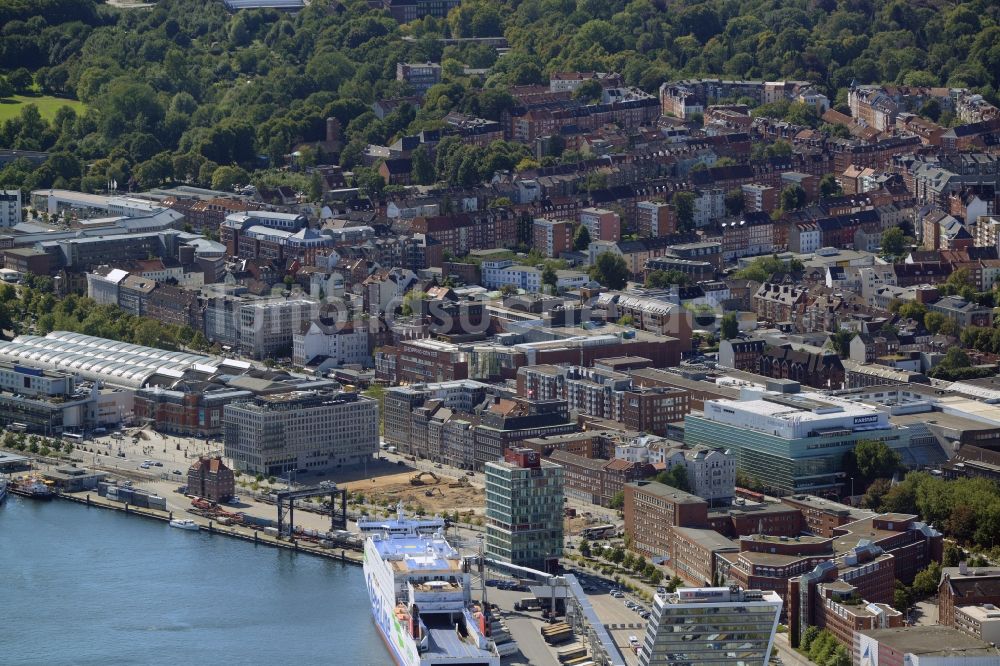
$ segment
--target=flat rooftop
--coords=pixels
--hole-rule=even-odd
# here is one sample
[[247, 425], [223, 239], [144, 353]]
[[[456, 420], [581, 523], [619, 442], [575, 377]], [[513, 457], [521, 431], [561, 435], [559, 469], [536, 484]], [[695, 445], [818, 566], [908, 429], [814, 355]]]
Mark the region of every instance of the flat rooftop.
[[867, 518], [872, 518], [877, 514], [874, 512], [858, 508], [813, 495], [792, 495], [784, 498], [782, 500], [833, 515], [844, 516], [849, 516], [857, 520], [861, 520]]
[[461, 561], [458, 551], [443, 539], [420, 536], [373, 540], [375, 548], [383, 559], [389, 561], [395, 570], [400, 573], [413, 572], [457, 572], [461, 570]]
[[903, 627], [869, 630], [860, 631], [862, 634], [870, 637], [898, 652], [922, 656], [960, 657], [987, 656], [995, 656], [1000, 664], [1000, 651], [983, 641], [949, 627], [938, 625], [933, 626]]
[[643, 482], [641, 483], [630, 483], [625, 485], [633, 486], [644, 492], [671, 500], [675, 503], [683, 503], [698, 504], [705, 503], [705, 500], [693, 494], [656, 482]]

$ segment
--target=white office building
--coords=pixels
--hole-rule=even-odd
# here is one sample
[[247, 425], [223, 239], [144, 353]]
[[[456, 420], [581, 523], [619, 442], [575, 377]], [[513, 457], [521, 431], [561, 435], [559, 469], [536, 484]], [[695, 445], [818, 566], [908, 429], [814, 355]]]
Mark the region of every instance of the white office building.
[[237, 470], [277, 476], [299, 469], [311, 471], [329, 470], [362, 464], [377, 451], [379, 439], [378, 401], [352, 392], [320, 391], [296, 391], [262, 396], [250, 401], [226, 404], [223, 415], [225, 455], [233, 460]]
[[772, 591], [743, 590], [737, 587], [722, 588], [680, 588], [674, 593], [656, 594], [640, 655], [640, 666], [672, 666], [680, 664], [703, 666], [766, 666], [769, 662], [782, 604], [781, 597]]
[[303, 324], [299, 332], [293, 334], [293, 362], [298, 365], [305, 365], [320, 356], [325, 356], [338, 366], [354, 364], [370, 367], [373, 362], [368, 329], [362, 327], [356, 330], [352, 322], [339, 323], [335, 321], [317, 319]]

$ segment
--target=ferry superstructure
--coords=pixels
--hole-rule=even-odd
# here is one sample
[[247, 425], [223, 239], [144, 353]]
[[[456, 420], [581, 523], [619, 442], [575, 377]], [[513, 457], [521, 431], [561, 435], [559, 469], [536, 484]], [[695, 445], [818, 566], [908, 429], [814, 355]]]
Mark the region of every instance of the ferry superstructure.
[[458, 664], [465, 666], [499, 666], [500, 658], [489, 635], [491, 622], [487, 609], [472, 600], [469, 576], [463, 569], [461, 555], [443, 537], [440, 532], [430, 535], [422, 534], [418, 529], [420, 521], [407, 521], [400, 502], [392, 531], [370, 532], [365, 544], [363, 569], [370, 597], [375, 623], [396, 663], [400, 666], [442, 666]]
[[444, 518], [437, 516], [428, 518], [412, 519], [404, 516], [400, 518], [398, 514], [396, 518], [363, 518], [357, 521], [358, 530], [364, 535], [375, 534], [394, 536], [398, 535], [407, 536], [416, 534], [423, 535], [432, 535], [445, 529], [446, 525]]

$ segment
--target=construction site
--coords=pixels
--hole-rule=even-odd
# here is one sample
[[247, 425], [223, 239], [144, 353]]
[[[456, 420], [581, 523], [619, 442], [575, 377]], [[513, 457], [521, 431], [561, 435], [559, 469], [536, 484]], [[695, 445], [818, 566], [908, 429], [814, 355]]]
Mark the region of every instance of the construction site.
[[472, 486], [466, 477], [452, 478], [429, 471], [415, 472], [411, 470], [403, 473], [380, 476], [365, 480], [355, 481], [340, 485], [356, 498], [360, 494], [364, 495], [366, 503], [384, 506], [392, 506], [401, 501], [415, 509], [419, 507], [429, 514], [481, 512], [486, 503], [483, 490]]

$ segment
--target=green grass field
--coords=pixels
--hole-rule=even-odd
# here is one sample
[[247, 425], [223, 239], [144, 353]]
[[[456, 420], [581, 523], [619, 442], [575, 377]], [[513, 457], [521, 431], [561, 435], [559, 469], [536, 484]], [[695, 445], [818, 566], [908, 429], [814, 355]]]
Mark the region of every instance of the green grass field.
[[18, 95], [12, 97], [0, 99], [0, 123], [19, 115], [24, 104], [36, 104], [42, 117], [51, 121], [60, 107], [69, 106], [78, 113], [82, 113], [86, 108], [85, 104], [79, 101], [42, 95], [33, 95], [28, 96]]

